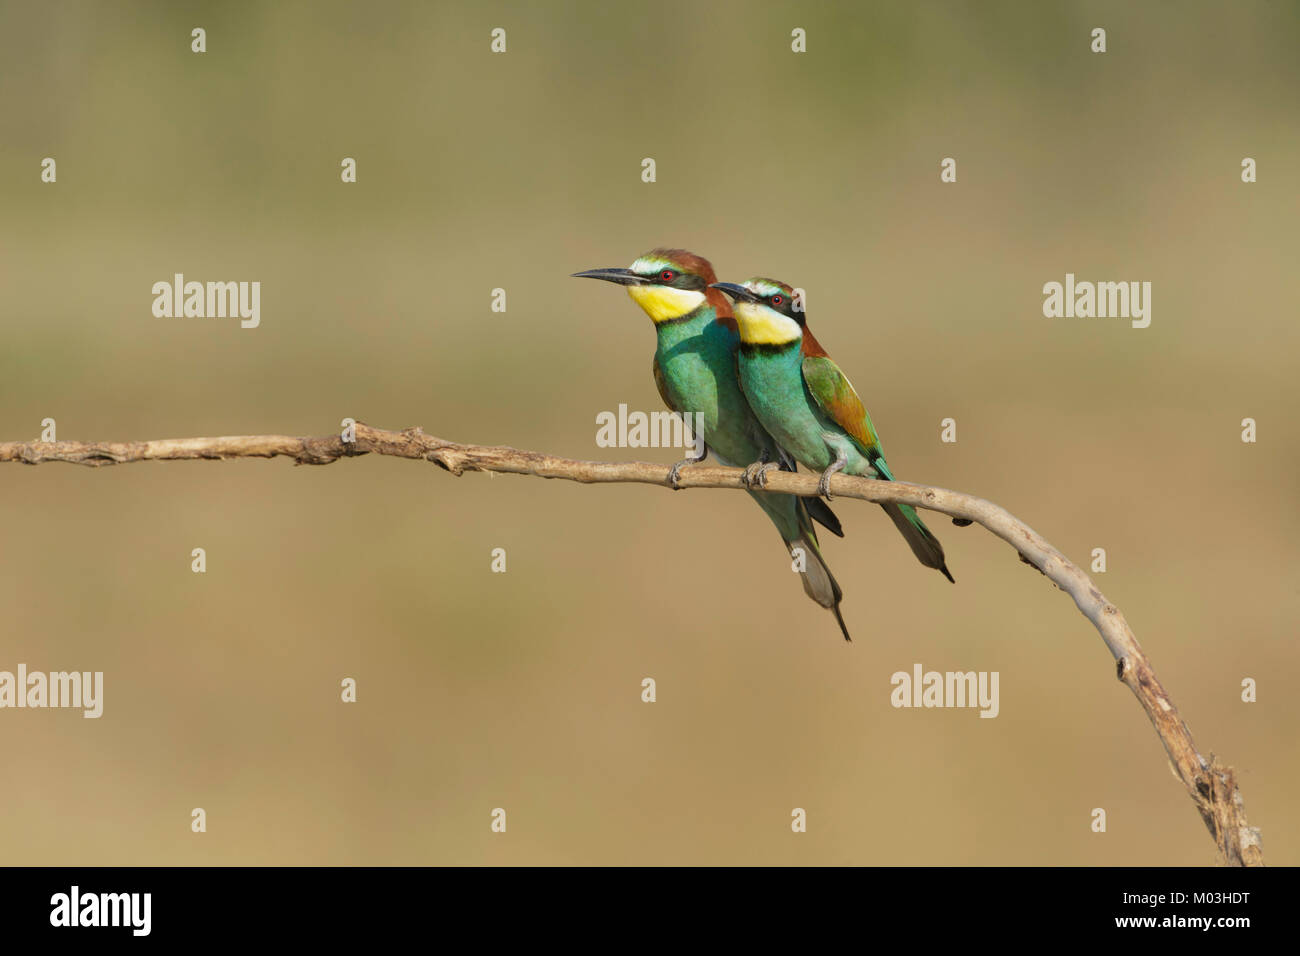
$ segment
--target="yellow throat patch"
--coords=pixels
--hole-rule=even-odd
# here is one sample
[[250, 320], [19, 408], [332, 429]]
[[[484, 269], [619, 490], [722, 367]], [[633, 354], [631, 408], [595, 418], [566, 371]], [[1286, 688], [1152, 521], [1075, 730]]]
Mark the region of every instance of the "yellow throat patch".
[[677, 319], [692, 312], [705, 302], [705, 295], [701, 292], [654, 285], [628, 285], [627, 290], [629, 295], [650, 317], [656, 323]]
[[737, 302], [733, 309], [742, 342], [753, 345], [784, 345], [799, 340], [802, 336], [802, 332], [798, 324], [789, 317], [782, 315], [759, 303]]

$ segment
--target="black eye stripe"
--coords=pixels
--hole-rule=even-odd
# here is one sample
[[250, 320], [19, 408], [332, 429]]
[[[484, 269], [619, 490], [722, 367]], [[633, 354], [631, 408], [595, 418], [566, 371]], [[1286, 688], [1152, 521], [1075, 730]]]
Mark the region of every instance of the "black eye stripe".
[[[674, 268], [658, 268], [651, 272], [637, 273], [643, 281], [654, 284], [658, 284], [674, 288], [702, 292], [706, 290], [708, 284], [702, 276]], [[672, 278], [665, 280], [664, 273], [672, 273]]]
[[795, 298], [792, 294], [782, 291], [769, 294], [765, 298], [765, 304], [774, 311], [792, 319], [802, 325], [803, 321], [802, 311], [795, 311]]

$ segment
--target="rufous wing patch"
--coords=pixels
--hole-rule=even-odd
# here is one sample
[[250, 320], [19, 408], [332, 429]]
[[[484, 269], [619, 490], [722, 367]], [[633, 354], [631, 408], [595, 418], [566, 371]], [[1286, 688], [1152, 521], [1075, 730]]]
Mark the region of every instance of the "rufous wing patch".
[[878, 437], [862, 402], [850, 383], [830, 357], [823, 355], [805, 357], [802, 363], [803, 376], [810, 393], [824, 412], [850, 435], [865, 455], [879, 446]]

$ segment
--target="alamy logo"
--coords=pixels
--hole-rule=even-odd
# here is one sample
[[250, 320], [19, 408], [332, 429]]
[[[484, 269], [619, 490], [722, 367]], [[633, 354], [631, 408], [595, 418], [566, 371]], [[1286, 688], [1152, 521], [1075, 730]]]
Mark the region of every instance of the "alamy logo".
[[103, 672], [28, 672], [26, 664], [20, 662], [16, 672], [0, 671], [0, 708], [82, 708], [84, 718], [99, 718], [103, 711]]
[[1045, 317], [1118, 318], [1129, 318], [1133, 328], [1147, 328], [1151, 322], [1151, 281], [1107, 282], [1075, 281], [1074, 273], [1066, 273], [1064, 284], [1055, 281], [1046, 283], [1043, 287], [1044, 296], [1043, 313]]
[[134, 936], [148, 936], [151, 930], [151, 893], [82, 893], [77, 885], [73, 885], [68, 893], [56, 893], [51, 898], [50, 925], [56, 927], [131, 927]]
[[160, 281], [153, 284], [151, 291], [155, 297], [151, 312], [156, 317], [178, 318], [182, 317], [213, 318], [239, 317], [241, 328], [257, 328], [260, 323], [260, 281], [201, 282], [195, 281], [185, 282], [183, 273], [174, 274], [172, 282]]
[[701, 433], [703, 426], [703, 414], [689, 412], [685, 417], [690, 421], [684, 422], [682, 416], [675, 412], [665, 411], [649, 413], [638, 411], [629, 412], [627, 404], [619, 404], [617, 413], [606, 411], [599, 412], [595, 419], [597, 426], [596, 445], [603, 448], [619, 447], [644, 448], [676, 447], [691, 448], [696, 458], [702, 457], [705, 443]]
[[891, 676], [891, 705], [896, 708], [922, 707], [927, 708], [980, 708], [980, 718], [995, 718], [999, 712], [999, 672], [923, 672], [922, 664], [916, 663], [911, 673], [899, 671]]

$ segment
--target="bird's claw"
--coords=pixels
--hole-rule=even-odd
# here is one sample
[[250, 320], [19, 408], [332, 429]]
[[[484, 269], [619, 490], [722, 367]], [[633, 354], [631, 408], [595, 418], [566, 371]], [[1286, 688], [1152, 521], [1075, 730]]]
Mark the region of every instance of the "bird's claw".
[[759, 461], [746, 466], [742, 480], [746, 487], [762, 489], [766, 486], [766, 474], [769, 469], [776, 466], [774, 462]]
[[671, 468], [667, 476], [667, 482], [672, 489], [677, 490], [679, 486], [680, 478], [680, 471], [683, 465], [689, 462], [687, 460], [683, 460], [674, 464]]
[[828, 501], [832, 500], [832, 496], [829, 489], [829, 485], [831, 477], [845, 468], [847, 461], [845, 457], [841, 455], [827, 468], [821, 474], [818, 484], [818, 495]]
[[683, 466], [699, 464], [703, 459], [701, 458], [685, 458], [675, 463], [671, 468], [667, 476], [667, 482], [669, 486], [675, 490], [679, 490], [679, 485], [681, 478], [681, 470]]

